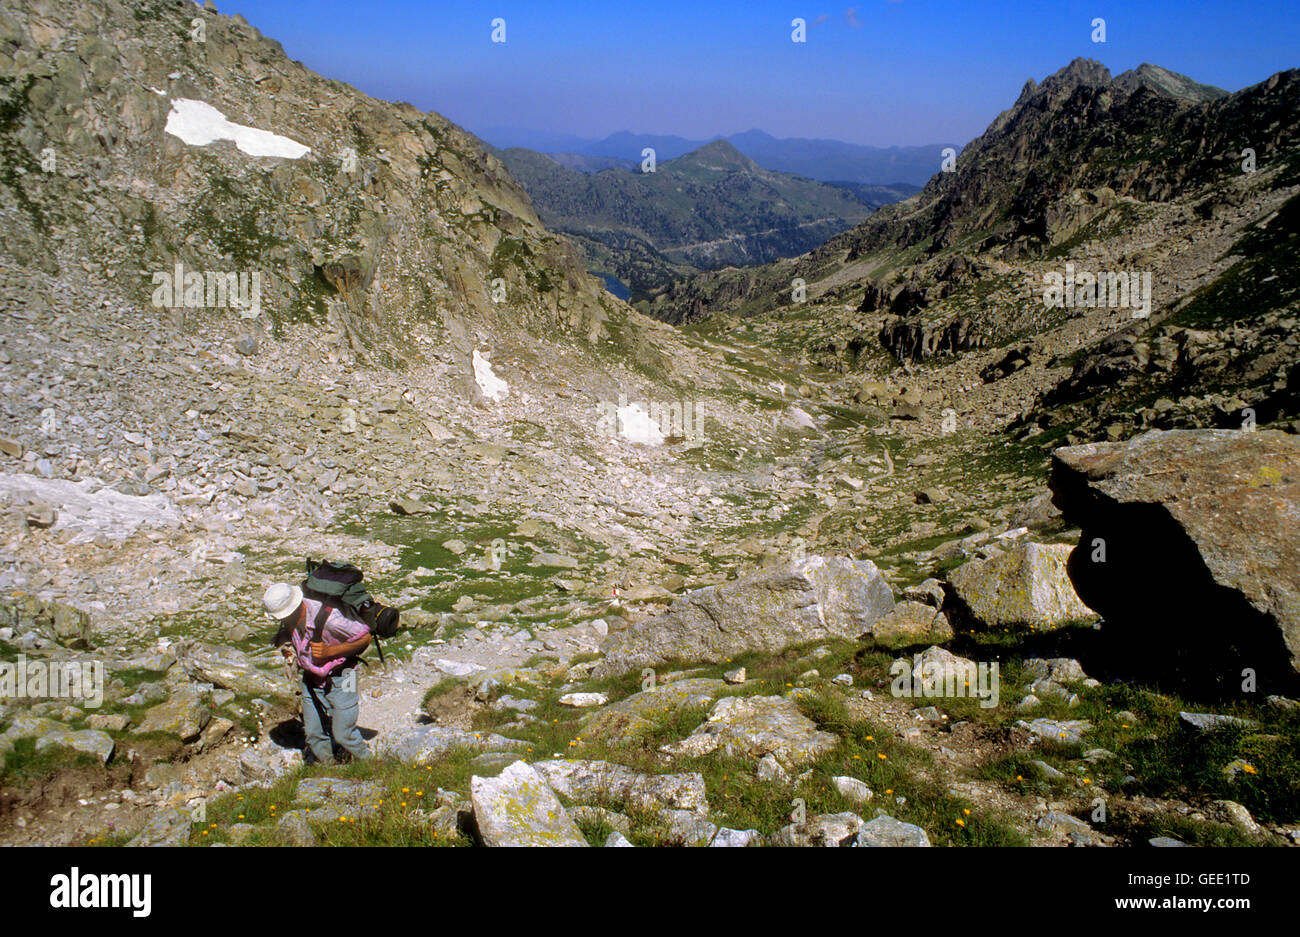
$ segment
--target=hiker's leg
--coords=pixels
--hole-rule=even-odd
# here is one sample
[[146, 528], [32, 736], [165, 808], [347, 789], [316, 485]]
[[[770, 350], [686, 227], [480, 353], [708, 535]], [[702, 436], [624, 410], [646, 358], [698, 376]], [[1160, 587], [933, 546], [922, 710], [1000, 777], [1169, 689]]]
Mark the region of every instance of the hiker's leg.
[[[369, 757], [368, 747], [356, 724], [359, 710], [359, 694], [355, 689], [345, 690], [340, 685], [343, 681], [336, 678], [329, 694], [329, 701], [333, 736], [334, 740], [356, 760], [362, 760]], [[355, 681], [349, 684], [355, 688]]]
[[302, 714], [307, 746], [317, 762], [330, 765], [334, 761], [332, 745], [324, 727], [324, 715], [317, 700], [322, 698], [322, 691], [311, 688], [304, 682], [302, 686]]

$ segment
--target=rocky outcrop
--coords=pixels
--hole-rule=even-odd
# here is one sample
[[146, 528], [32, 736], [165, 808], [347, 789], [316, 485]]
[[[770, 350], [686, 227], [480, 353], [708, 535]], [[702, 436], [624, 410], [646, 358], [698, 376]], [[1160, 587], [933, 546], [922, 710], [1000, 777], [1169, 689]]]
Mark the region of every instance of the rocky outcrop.
[[1122, 443], [1098, 443], [1058, 449], [1053, 453], [1051, 479], [1054, 501], [1067, 520], [1082, 527], [1081, 541], [1070, 557], [1069, 573], [1081, 597], [1104, 616], [1107, 626], [1123, 633], [1126, 643], [1170, 667], [1194, 655], [1225, 683], [1240, 683], [1242, 666], [1277, 679], [1291, 679], [1300, 669], [1300, 545], [1295, 536], [1300, 520], [1300, 438], [1274, 431], [1212, 430], [1151, 431]]
[[154, 847], [179, 846], [187, 844], [191, 832], [192, 820], [189, 814], [177, 809], [168, 809], [160, 812], [133, 838], [126, 845], [130, 847]]
[[770, 839], [772, 846], [797, 847], [845, 847], [853, 845], [856, 835], [864, 826], [863, 819], [850, 812], [824, 814], [807, 817], [805, 821], [788, 825], [780, 829]]
[[417, 763], [424, 763], [442, 756], [451, 749], [465, 749], [488, 752], [524, 750], [528, 743], [489, 732], [477, 732], [433, 725], [417, 725], [387, 735], [378, 747], [381, 752], [392, 757]]
[[202, 696], [191, 684], [179, 688], [165, 701], [147, 710], [136, 732], [160, 732], [176, 736], [187, 741], [197, 738], [210, 719], [211, 713]]
[[986, 337], [976, 331], [971, 320], [964, 317], [958, 317], [942, 322], [928, 322], [915, 319], [905, 319], [889, 317], [882, 326], [879, 336], [880, 343], [899, 360], [919, 361], [943, 355], [951, 355], [981, 347], [986, 343]]
[[985, 627], [1008, 627], [1050, 630], [1071, 622], [1096, 618], [1096, 613], [1081, 601], [1071, 582], [1066, 567], [1072, 548], [1061, 544], [1048, 545], [1029, 542], [1018, 545], [1005, 553], [985, 560], [973, 560], [951, 572], [948, 577], [962, 610]]
[[894, 608], [893, 592], [871, 561], [836, 558], [811, 557], [794, 565], [760, 572], [737, 582], [695, 590], [676, 600], [667, 612], [610, 635], [602, 647], [605, 658], [594, 671], [597, 678], [662, 664], [674, 659], [716, 662], [747, 650], [777, 650], [795, 643], [833, 637], [854, 639], [871, 632], [874, 622]]

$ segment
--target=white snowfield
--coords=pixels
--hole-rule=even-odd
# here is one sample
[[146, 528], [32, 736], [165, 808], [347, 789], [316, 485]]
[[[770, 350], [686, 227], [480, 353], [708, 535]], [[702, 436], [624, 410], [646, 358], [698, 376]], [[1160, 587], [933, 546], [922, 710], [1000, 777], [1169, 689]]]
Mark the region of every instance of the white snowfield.
[[310, 148], [284, 136], [231, 122], [218, 110], [205, 102], [182, 98], [173, 100], [165, 128], [166, 132], [176, 136], [188, 145], [203, 146], [222, 140], [232, 140], [239, 150], [251, 156], [297, 159], [310, 152]]
[[659, 425], [654, 421], [640, 404], [634, 402], [617, 410], [617, 415], [620, 426], [619, 432], [622, 437], [634, 443], [657, 446], [664, 442], [665, 437]]
[[69, 542], [73, 544], [87, 543], [102, 534], [112, 541], [121, 542], [142, 526], [162, 528], [176, 527], [182, 523], [182, 516], [172, 502], [162, 493], [139, 496], [126, 495], [103, 485], [98, 479], [88, 478], [78, 482], [60, 479], [48, 479], [26, 474], [0, 475], [0, 492], [13, 498], [46, 502], [57, 510], [59, 518], [53, 528], [72, 532]]
[[475, 379], [480, 389], [486, 398], [494, 401], [502, 399], [508, 395], [508, 383], [495, 375], [489, 361], [475, 348], [472, 358]]

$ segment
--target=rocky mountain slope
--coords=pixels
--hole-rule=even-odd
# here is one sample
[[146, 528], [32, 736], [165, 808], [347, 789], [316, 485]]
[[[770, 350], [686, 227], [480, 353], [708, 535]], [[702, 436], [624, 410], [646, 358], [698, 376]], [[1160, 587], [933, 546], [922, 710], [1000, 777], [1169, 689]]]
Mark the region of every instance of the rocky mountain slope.
[[[419, 328], [447, 338], [467, 370], [474, 330], [487, 326], [552, 335], [556, 329], [594, 341], [614, 306], [582, 269], [570, 246], [542, 229], [526, 196], [472, 137], [436, 115], [375, 101], [345, 86], [316, 77], [241, 20], [201, 14], [192, 26], [188, 3], [108, 6], [103, 33], [89, 37], [99, 4], [59, 15], [44, 4], [25, 4], [6, 13], [4, 99], [7, 176], [4, 188], [9, 259], [35, 276], [74, 273], [116, 305], [149, 306], [157, 284], [152, 274], [175, 270], [260, 273], [262, 315], [238, 323], [251, 336], [261, 327], [280, 335], [309, 320], [346, 336], [352, 350], [410, 363], [410, 340]], [[255, 128], [309, 148], [304, 156], [269, 162], [228, 144], [197, 145], [168, 130], [188, 101], [202, 102], [231, 124]], [[8, 284], [31, 304], [49, 303], [40, 280]], [[494, 300], [489, 284], [502, 279], [504, 294]]]
[[904, 195], [883, 187], [862, 195], [809, 179], [766, 170], [722, 139], [676, 158], [657, 163], [654, 172], [614, 168], [592, 173], [562, 165], [559, 159], [519, 148], [498, 151], [509, 172], [524, 185], [546, 226], [571, 236], [586, 252], [589, 269], [613, 275], [629, 285], [634, 300], [684, 274], [729, 265], [750, 265], [805, 251], [863, 219], [875, 208]]

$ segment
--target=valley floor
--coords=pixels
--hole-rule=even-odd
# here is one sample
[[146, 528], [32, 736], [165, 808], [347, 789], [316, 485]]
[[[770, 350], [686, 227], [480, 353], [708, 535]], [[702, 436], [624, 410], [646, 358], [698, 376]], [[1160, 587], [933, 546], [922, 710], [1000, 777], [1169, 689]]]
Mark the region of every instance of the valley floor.
[[[662, 814], [600, 789], [575, 816], [593, 843], [617, 830], [635, 843], [696, 842], [707, 824], [777, 836], [796, 797], [815, 815], [882, 809], [945, 844], [1129, 844], [1165, 834], [1208, 844], [1297, 839], [1294, 794], [1236, 795], [1274, 820], [1264, 830], [1224, 805], [1237, 782], [1171, 783], [1166, 758], [1185, 757], [1176, 700], [1121, 684], [1079, 689], [1073, 704], [1048, 699], [1029, 719], [1092, 721], [1090, 744], [1039, 742], [1015, 704], [1032, 679], [1024, 660], [1073, 656], [1071, 631], [1023, 645], [1005, 635], [960, 634], [954, 648], [1004, 662], [1003, 705], [988, 711], [969, 701], [902, 701], [888, 692], [891, 654], [841, 643], [660, 674], [662, 682], [708, 680], [709, 689], [627, 726], [593, 733], [591, 711], [560, 703], [566, 693], [603, 693], [610, 708], [637, 696], [639, 676], [593, 682], [589, 664], [605, 636], [660, 610], [683, 590], [725, 582], [804, 553], [872, 558], [898, 593], [994, 547], [1026, 538], [1072, 543], [1044, 496], [1047, 446], [974, 429], [945, 430], [937, 412], [899, 420], [878, 406], [845, 407], [847, 378], [783, 357], [755, 330], [687, 329], [683, 369], [696, 387], [665, 390], [623, 373], [627, 397], [703, 414], [686, 438], [647, 447], [603, 434], [599, 414], [611, 390], [533, 377], [564, 372], [561, 349], [499, 349], [492, 366], [511, 388], [505, 400], [475, 406], [442, 389], [455, 379], [453, 364], [430, 353], [424, 373], [403, 376], [341, 361], [327, 348], [240, 356], [219, 342], [152, 322], [116, 322], [118, 356], [104, 358], [104, 330], [56, 317], [51, 327], [9, 319], [3, 377], [7, 394], [38, 395], [53, 370], [90, 405], [70, 412], [52, 401], [61, 434], [26, 426], [27, 452], [4, 467], [12, 504], [5, 533], [5, 588], [92, 611], [96, 652], [110, 660], [107, 704], [93, 713], [55, 700], [28, 708], [76, 732], [112, 722], [113, 754], [104, 767], [20, 740], [9, 754], [0, 802], [4, 843], [124, 842], [171, 810], [206, 809], [206, 823], [184, 823], [184, 841], [270, 841], [292, 835], [323, 842], [468, 843], [463, 826], [471, 775], [491, 775], [515, 758], [618, 762], [645, 774], [698, 772], [706, 789], [706, 810]], [[362, 672], [361, 724], [383, 759], [340, 769], [300, 766], [291, 692], [271, 650], [257, 600], [268, 582], [298, 578], [305, 555], [347, 557], [365, 567], [376, 594], [402, 607], [409, 629], [385, 646], [390, 665]], [[839, 743], [773, 781], [741, 754], [670, 757], [659, 750], [688, 738], [718, 696], [784, 695], [799, 686], [798, 709]], [[369, 785], [323, 807], [360, 821], [281, 823], [297, 777], [339, 776]], [[28, 499], [53, 503], [67, 516], [50, 531], [27, 525]], [[110, 514], [100, 498], [110, 484], [131, 493], [141, 516]], [[1250, 715], [1293, 735], [1294, 718], [1263, 706]], [[908, 384], [921, 396], [952, 373], [919, 373]], [[21, 641], [10, 628], [4, 651], [65, 654]], [[871, 790], [869, 805], [835, 786], [849, 776]], [[174, 704], [182, 730], [149, 717], [155, 707]], [[750, 675], [735, 686], [718, 679], [742, 662]], [[1112, 819], [1086, 822], [1100, 796]], [[58, 477], [80, 476], [79, 502]], [[111, 402], [131, 405], [127, 419], [112, 415]]]

